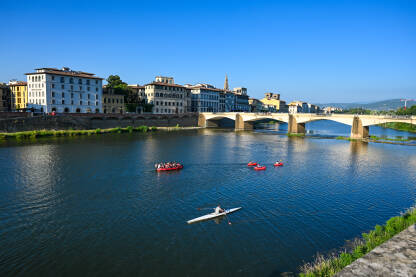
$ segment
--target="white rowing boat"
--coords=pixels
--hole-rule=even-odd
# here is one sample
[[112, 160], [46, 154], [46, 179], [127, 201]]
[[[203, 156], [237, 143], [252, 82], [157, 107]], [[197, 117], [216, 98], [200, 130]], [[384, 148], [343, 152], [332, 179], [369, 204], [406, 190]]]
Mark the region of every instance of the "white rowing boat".
[[227, 214], [232, 213], [241, 209], [243, 207], [238, 207], [236, 208], [228, 209], [221, 213], [216, 214], [215, 212], [187, 221], [188, 224], [192, 224], [193, 223], [207, 220], [215, 218], [226, 215]]

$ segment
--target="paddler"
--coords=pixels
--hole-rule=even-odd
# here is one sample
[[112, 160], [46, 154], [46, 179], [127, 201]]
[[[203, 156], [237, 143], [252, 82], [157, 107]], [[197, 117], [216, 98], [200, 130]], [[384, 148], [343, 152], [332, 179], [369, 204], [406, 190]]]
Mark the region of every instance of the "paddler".
[[215, 214], [217, 214], [225, 212], [226, 211], [219, 206], [221, 205], [218, 205], [215, 209]]

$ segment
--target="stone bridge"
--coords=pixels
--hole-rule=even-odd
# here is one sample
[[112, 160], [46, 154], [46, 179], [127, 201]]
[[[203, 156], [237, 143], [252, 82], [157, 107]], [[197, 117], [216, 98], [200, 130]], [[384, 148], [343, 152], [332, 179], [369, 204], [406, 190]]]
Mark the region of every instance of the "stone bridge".
[[248, 130], [253, 129], [254, 123], [257, 121], [272, 120], [288, 123], [288, 133], [299, 134], [305, 133], [305, 123], [320, 120], [329, 120], [334, 121], [351, 126], [351, 138], [357, 139], [361, 138], [365, 138], [369, 136], [369, 126], [391, 122], [396, 122], [416, 124], [416, 116], [406, 117], [402, 117], [383, 115], [364, 115], [342, 114], [322, 114], [300, 113], [293, 114], [283, 113], [240, 113], [236, 112], [220, 113], [205, 113], [199, 113], [198, 126], [203, 127], [218, 127], [218, 121], [225, 118], [235, 121], [235, 130]]

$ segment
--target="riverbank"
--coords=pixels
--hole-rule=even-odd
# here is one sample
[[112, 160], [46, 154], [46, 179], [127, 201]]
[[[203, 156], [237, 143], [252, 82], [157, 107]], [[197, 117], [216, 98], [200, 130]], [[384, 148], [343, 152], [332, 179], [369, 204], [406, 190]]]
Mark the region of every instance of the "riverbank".
[[416, 125], [414, 125], [406, 123], [396, 123], [392, 122], [390, 123], [386, 123], [378, 125], [383, 128], [387, 128], [401, 131], [405, 131], [413, 133], [416, 133]]
[[17, 139], [15, 140], [24, 139], [30, 139], [48, 137], [63, 137], [82, 136], [86, 135], [88, 136], [92, 135], [96, 135], [116, 133], [128, 133], [139, 132], [143, 133], [151, 131], [156, 131], [157, 127], [140, 126], [136, 127], [129, 126], [124, 128], [119, 127], [113, 128], [104, 129], [86, 130], [48, 130], [32, 131], [28, 131], [9, 133], [0, 133], [0, 140], [4, 140]]
[[157, 127], [141, 126], [135, 127], [129, 126], [124, 128], [119, 127], [113, 128], [104, 129], [86, 130], [51, 130], [29, 131], [9, 133], [0, 133], [0, 140], [12, 140], [31, 139], [49, 137], [63, 137], [86, 136], [106, 134], [134, 133], [142, 133], [158, 131], [174, 131], [187, 130], [200, 129], [200, 127], [182, 127], [178, 126], [172, 127]]
[[354, 139], [349, 137], [339, 136], [335, 138], [338, 140], [357, 141], [369, 142], [380, 143], [390, 144], [403, 145], [412, 146], [416, 146], [416, 144], [412, 143], [404, 143], [406, 142], [410, 142], [415, 141], [414, 139], [402, 138], [388, 138], [373, 136], [368, 137], [370, 138], [358, 139]]
[[300, 268], [301, 271], [300, 276], [310, 277], [319, 276], [333, 276], [347, 266], [368, 253], [376, 247], [384, 243], [397, 234], [406, 229], [410, 226], [416, 223], [416, 207], [412, 207], [404, 213], [402, 215], [391, 218], [383, 225], [376, 225], [373, 230], [367, 233], [363, 233], [361, 238], [355, 240], [355, 245], [350, 252], [345, 251], [325, 257], [323, 255], [317, 254], [315, 261], [304, 265]]

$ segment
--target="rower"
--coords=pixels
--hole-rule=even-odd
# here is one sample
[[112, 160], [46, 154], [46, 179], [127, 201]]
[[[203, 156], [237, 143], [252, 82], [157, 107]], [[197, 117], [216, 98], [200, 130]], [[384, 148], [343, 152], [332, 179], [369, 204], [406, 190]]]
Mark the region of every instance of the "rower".
[[215, 214], [223, 213], [225, 210], [220, 207], [220, 205], [218, 205], [215, 209]]

